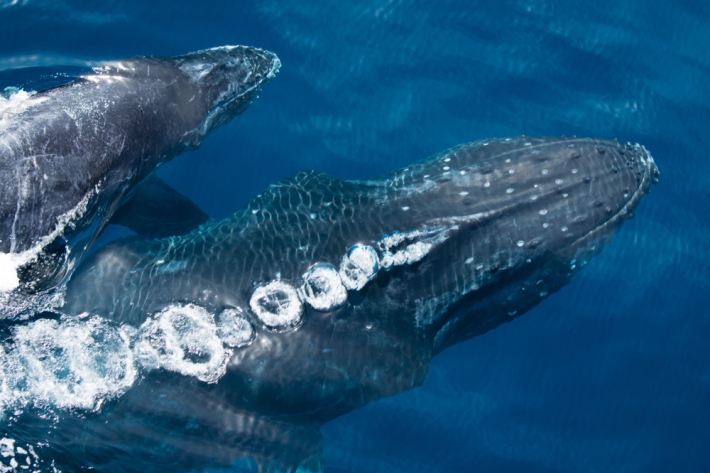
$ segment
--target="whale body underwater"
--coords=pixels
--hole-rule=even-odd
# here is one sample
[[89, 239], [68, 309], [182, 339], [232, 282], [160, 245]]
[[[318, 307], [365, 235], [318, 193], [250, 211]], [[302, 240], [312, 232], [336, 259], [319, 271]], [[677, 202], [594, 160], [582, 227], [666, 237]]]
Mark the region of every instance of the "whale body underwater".
[[[13, 317], [40, 304], [42, 297], [68, 277], [76, 264], [119, 207], [134, 199], [130, 212], [123, 212], [121, 224], [140, 225], [142, 211], [152, 210], [154, 215], [178, 212], [202, 221], [209, 218], [152, 175], [158, 166], [185, 151], [198, 147], [204, 137], [246, 109], [262, 87], [279, 70], [280, 60], [271, 52], [245, 46], [224, 46], [172, 57], [143, 57], [103, 63], [71, 83], [32, 94], [22, 91], [0, 101], [0, 303], [0, 317]], [[181, 233], [181, 228], [166, 228], [166, 233]], [[171, 204], [182, 209], [169, 209]]]
[[515, 319], [561, 288], [598, 253], [633, 212], [659, 174], [652, 157], [641, 145], [597, 139], [516, 137], [468, 143], [374, 180], [343, 181], [321, 173], [305, 172], [272, 185], [229, 219], [202, 225], [185, 235], [154, 239], [129, 238], [104, 246], [81, 263], [68, 285], [62, 320], [37, 320], [13, 331], [14, 347], [5, 347], [5, 371], [27, 380], [27, 373], [7, 366], [40, 366], [48, 358], [35, 341], [40, 337], [45, 347], [68, 347], [66, 338], [75, 339], [83, 351], [103, 354], [74, 362], [58, 361], [43, 371], [42, 383], [54, 386], [53, 392], [36, 390], [34, 404], [71, 406], [80, 388], [61, 398], [65, 383], [53, 374], [63, 362], [67, 379], [97, 379], [112, 389], [86, 391], [88, 413], [81, 416], [60, 413], [51, 422], [26, 406], [6, 427], [18, 442], [45, 442], [58, 469], [95, 468], [99, 471], [189, 471], [227, 465], [240, 471], [319, 472], [324, 466], [319, 425], [374, 400], [420, 386], [433, 356], [449, 347]]

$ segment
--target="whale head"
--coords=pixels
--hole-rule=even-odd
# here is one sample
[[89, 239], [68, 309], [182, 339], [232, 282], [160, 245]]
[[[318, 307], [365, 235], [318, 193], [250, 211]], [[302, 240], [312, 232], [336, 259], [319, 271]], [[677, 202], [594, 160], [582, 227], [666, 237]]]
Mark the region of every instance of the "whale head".
[[262, 86], [278, 73], [281, 63], [275, 54], [265, 50], [243, 46], [222, 46], [194, 52], [172, 58], [178, 68], [188, 77], [189, 81], [197, 85], [201, 95], [200, 99], [205, 105], [208, 112], [200, 127], [200, 134], [204, 137], [245, 110], [256, 97]]
[[635, 208], [659, 176], [654, 160], [645, 148], [636, 144], [594, 139], [521, 137], [470, 143], [447, 151], [432, 159], [393, 174], [381, 181], [402, 183], [389, 191], [390, 204], [382, 220], [393, 227], [377, 243], [383, 254], [380, 261], [398, 261], [416, 276], [400, 275], [407, 279], [416, 325], [429, 333], [435, 353], [453, 344], [484, 332], [527, 311], [565, 284], [598, 253], [624, 221], [633, 217]]

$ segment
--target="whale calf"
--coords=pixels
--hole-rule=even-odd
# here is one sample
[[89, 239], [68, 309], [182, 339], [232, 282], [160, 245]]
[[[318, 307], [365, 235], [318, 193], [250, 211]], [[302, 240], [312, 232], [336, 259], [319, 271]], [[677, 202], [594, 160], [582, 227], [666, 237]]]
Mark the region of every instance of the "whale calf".
[[[198, 147], [204, 137], [246, 109], [264, 84], [278, 71], [281, 62], [272, 52], [241, 46], [224, 46], [172, 57], [146, 57], [106, 62], [71, 83], [33, 94], [20, 91], [8, 99], [0, 99], [0, 295], [4, 295], [0, 317], [13, 315], [27, 304], [23, 295], [43, 293], [65, 278], [117, 208], [132, 197], [137, 186], [148, 179], [158, 166], [184, 151]], [[126, 220], [135, 217], [135, 209], [155, 207], [156, 202], [175, 202], [180, 199], [165, 199], [166, 189], [165, 184], [161, 188], [161, 200], [148, 198], [149, 206], [136, 204], [133, 211], [125, 214]], [[187, 209], [200, 218], [208, 218], [193, 207]]]
[[[39, 320], [15, 330], [15, 348], [6, 348], [6, 366], [41, 366], [42, 348], [35, 348], [39, 336], [48, 347], [63, 346], [70, 330], [88, 347], [112, 353], [101, 358], [111, 371], [79, 363], [65, 368], [65, 380], [81, 370], [84, 379], [103, 376], [115, 384], [114, 394], [102, 390], [89, 401], [104, 405], [85, 417], [63, 414], [48, 439], [47, 420], [27, 412], [14, 421], [20, 442], [46, 441], [58, 468], [93, 467], [100, 471], [163, 471], [168, 467], [182, 471], [222, 465], [242, 471], [321, 472], [323, 465], [319, 425], [374, 400], [421, 385], [433, 356], [446, 348], [515, 319], [561, 288], [598, 253], [635, 209], [659, 174], [652, 157], [641, 145], [597, 139], [520, 137], [471, 142], [377, 179], [346, 182], [320, 173], [305, 172], [272, 185], [237, 213], [222, 221], [209, 223], [185, 235], [150, 240], [131, 238], [108, 245], [86, 258], [68, 282], [64, 320]], [[70, 396], [58, 397], [64, 383], [47, 370], [43, 386], [50, 380], [59, 387], [50, 394], [35, 394], [48, 403], [71, 402]], [[62, 332], [55, 342], [46, 334]], [[122, 448], [130, 441], [130, 455]]]

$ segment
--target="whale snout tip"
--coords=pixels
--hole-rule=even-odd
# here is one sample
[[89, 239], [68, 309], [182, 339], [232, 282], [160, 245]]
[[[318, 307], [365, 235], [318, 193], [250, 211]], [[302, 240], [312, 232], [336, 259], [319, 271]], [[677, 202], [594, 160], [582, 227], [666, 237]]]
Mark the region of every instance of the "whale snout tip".
[[265, 81], [275, 77], [281, 66], [281, 61], [275, 53], [261, 48], [239, 45], [224, 45], [194, 52], [181, 57], [181, 68], [198, 68], [200, 73], [198, 78], [202, 79], [211, 71], [221, 70], [225, 72], [247, 69], [253, 80]]
[[280, 70], [281, 66], [281, 62], [280, 60], [275, 54], [271, 53], [273, 58], [272, 59], [272, 65], [271, 69], [267, 75], [268, 79], [273, 79]]
[[646, 147], [642, 145], [636, 144], [636, 146], [640, 148], [645, 156], [647, 162], [652, 184], [657, 184], [660, 177], [660, 172], [653, 157], [650, 152]]

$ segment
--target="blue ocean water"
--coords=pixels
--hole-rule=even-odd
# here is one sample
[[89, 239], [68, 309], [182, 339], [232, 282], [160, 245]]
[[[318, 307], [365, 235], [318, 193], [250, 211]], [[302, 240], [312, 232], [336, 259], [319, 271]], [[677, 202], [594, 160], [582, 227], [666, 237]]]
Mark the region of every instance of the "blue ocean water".
[[142, 55], [171, 55], [224, 44], [249, 44], [277, 52], [283, 64], [281, 71], [245, 113], [209, 137], [198, 150], [181, 156], [159, 170], [159, 175], [217, 219], [230, 215], [274, 181], [308, 168], [349, 179], [381, 175], [460, 143], [496, 136], [577, 134], [643, 143], [652, 153], [661, 172], [661, 181], [603, 252], [558, 293], [522, 317], [437, 355], [423, 386], [353, 411], [323, 426], [327, 472], [437, 472], [441, 471], [624, 472], [705, 471], [710, 463], [710, 359], [709, 282], [710, 166], [705, 155], [710, 146], [710, 4], [702, 1], [559, 1], [527, 0], [498, 2], [399, 0], [212, 2], [115, 2], [0, 0], [0, 86], [45, 87], [103, 60]]

